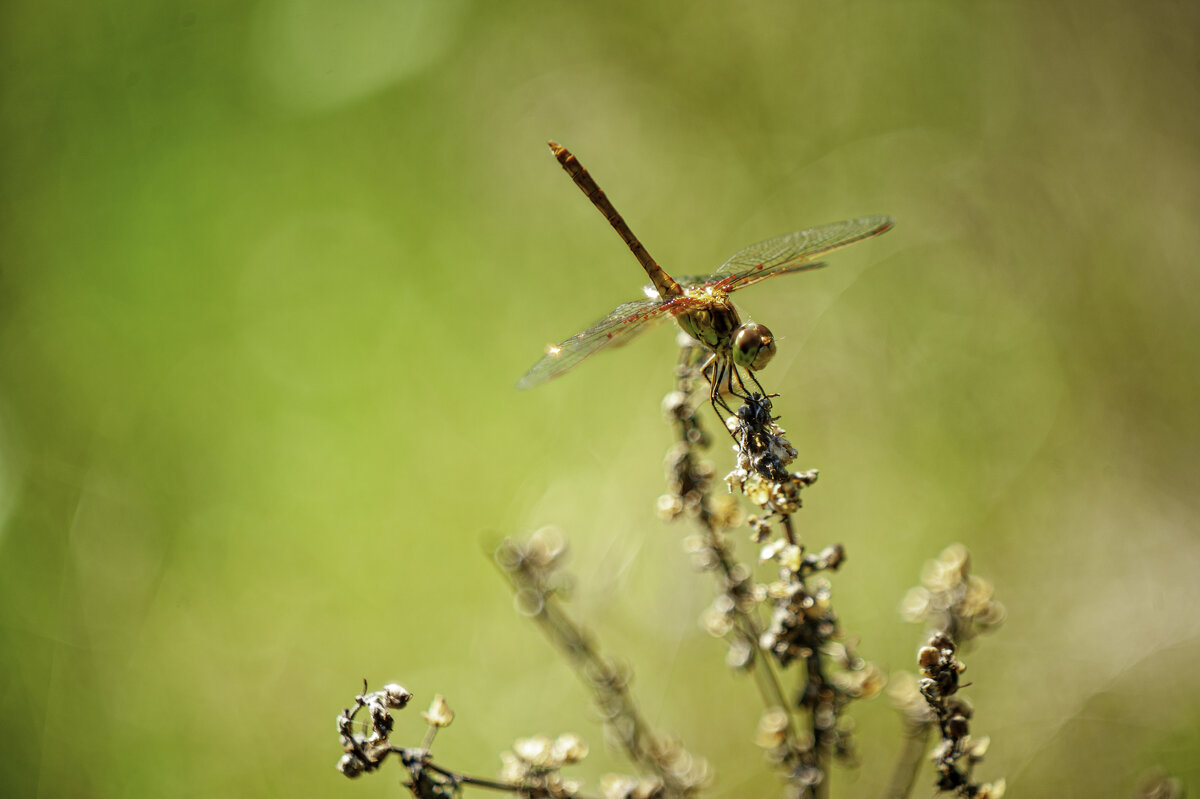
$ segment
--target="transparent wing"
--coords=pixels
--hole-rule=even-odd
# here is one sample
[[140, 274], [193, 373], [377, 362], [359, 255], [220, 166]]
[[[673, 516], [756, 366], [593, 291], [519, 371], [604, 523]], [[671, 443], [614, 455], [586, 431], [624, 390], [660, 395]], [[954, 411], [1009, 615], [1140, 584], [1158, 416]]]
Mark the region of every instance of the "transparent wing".
[[676, 281], [686, 288], [699, 287], [720, 282], [723, 291], [731, 292], [781, 274], [809, 271], [827, 266], [825, 262], [802, 261], [798, 263], [787, 263], [761, 269], [751, 269], [733, 275], [718, 273], [700, 276], [679, 276]]
[[545, 382], [565, 372], [599, 350], [623, 345], [641, 332], [670, 317], [670, 302], [656, 297], [624, 303], [586, 330], [577, 334], [555, 346], [548, 347], [547, 352], [525, 375], [516, 386], [520, 389], [527, 389]]
[[889, 230], [894, 224], [888, 216], [868, 216], [829, 224], [784, 235], [756, 243], [738, 252], [725, 262], [713, 275], [698, 280], [702, 281], [724, 278], [729, 291], [744, 287], [776, 275], [813, 269], [823, 264], [812, 263], [812, 259]]

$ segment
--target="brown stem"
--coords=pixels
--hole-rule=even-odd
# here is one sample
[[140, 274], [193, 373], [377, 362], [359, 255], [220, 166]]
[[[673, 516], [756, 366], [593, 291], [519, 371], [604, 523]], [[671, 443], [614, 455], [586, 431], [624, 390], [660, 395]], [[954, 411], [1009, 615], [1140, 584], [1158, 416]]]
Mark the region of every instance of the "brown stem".
[[[561, 650], [580, 679], [593, 691], [595, 703], [605, 715], [607, 725], [615, 732], [631, 761], [660, 779], [668, 795], [678, 797], [687, 793], [687, 787], [667, 768], [658, 755], [661, 750], [658, 737], [647, 724], [627, 686], [627, 678], [598, 652], [587, 633], [568, 616], [553, 593], [540, 591], [541, 607], [533, 617], [554, 645]], [[516, 591], [526, 587], [518, 579], [518, 573], [504, 573]], [[535, 577], [527, 584], [537, 586]], [[623, 718], [627, 723], [615, 723]]]
[[883, 799], [907, 799], [912, 790], [927, 746], [931, 725], [927, 723], [908, 724], [903, 745], [894, 764], [891, 777], [883, 795]]

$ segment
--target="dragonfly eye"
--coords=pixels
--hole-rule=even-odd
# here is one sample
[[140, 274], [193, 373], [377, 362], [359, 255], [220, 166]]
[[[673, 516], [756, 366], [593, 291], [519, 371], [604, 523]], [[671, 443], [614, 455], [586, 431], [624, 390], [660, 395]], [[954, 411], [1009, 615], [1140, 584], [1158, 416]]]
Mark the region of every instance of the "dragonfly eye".
[[757, 371], [766, 366], [776, 352], [776, 348], [773, 335], [769, 329], [764, 325], [756, 323], [747, 323], [740, 326], [735, 332], [733, 339], [733, 359], [736, 365]]

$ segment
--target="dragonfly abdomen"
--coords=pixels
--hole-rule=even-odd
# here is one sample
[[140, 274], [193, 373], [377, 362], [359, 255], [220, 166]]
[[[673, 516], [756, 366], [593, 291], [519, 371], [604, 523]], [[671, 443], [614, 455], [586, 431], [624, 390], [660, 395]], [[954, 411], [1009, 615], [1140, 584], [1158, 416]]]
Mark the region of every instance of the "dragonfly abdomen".
[[615, 208], [604, 192], [572, 153], [554, 141], [547, 142], [557, 159], [576, 184], [602, 213], [638, 260], [655, 286], [660, 296], [664, 299], [681, 296], [684, 292], [679, 283], [658, 265]]

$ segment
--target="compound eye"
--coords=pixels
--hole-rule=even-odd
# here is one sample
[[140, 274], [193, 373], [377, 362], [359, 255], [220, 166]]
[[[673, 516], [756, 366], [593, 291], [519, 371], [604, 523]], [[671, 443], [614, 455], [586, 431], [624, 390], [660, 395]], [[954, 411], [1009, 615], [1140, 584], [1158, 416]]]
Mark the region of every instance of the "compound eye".
[[740, 326], [735, 332], [733, 339], [733, 358], [735, 365], [756, 371], [761, 369], [767, 365], [776, 352], [776, 348], [773, 335], [769, 329], [764, 325], [756, 323], [747, 323]]

